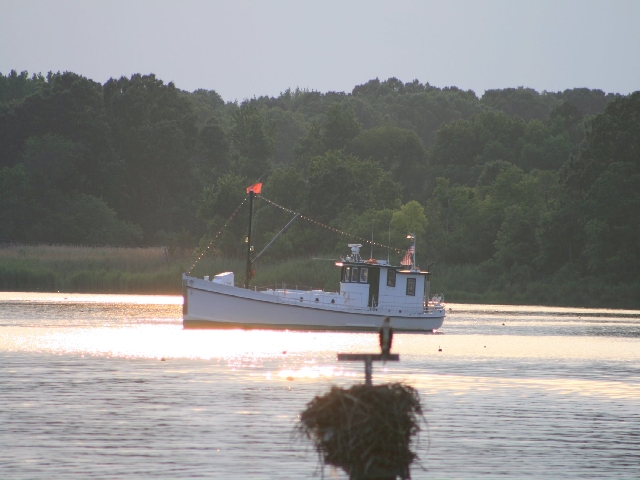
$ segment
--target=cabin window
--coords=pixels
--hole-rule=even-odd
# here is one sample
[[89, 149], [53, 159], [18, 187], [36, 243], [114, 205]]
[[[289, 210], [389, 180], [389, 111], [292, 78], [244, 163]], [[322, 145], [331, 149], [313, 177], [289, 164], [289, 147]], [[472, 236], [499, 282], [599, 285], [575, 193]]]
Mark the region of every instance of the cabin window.
[[360, 271], [360, 282], [365, 283], [367, 283], [368, 277], [368, 268], [361, 268]]
[[416, 278], [408, 278], [407, 280], [406, 291], [406, 295], [413, 296], [415, 296], [416, 284]]
[[345, 267], [344, 272], [344, 277], [343, 281], [346, 282], [350, 282], [351, 271], [351, 267]]
[[354, 282], [358, 282], [359, 274], [358, 268], [352, 268], [352, 272], [351, 281]]
[[387, 269], [387, 286], [390, 287], [395, 287], [396, 285], [396, 270], [391, 269]]

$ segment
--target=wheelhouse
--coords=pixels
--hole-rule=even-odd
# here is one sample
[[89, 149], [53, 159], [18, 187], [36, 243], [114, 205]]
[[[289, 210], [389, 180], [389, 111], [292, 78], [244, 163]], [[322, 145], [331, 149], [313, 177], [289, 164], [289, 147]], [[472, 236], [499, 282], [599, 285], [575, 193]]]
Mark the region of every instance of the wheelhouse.
[[422, 271], [415, 266], [398, 266], [390, 265], [387, 261], [371, 259], [364, 261], [359, 257], [360, 244], [350, 244], [352, 255], [343, 258], [335, 264], [341, 267], [340, 295], [349, 299], [363, 307], [367, 306], [380, 311], [391, 313], [423, 313], [429, 293], [429, 272]]

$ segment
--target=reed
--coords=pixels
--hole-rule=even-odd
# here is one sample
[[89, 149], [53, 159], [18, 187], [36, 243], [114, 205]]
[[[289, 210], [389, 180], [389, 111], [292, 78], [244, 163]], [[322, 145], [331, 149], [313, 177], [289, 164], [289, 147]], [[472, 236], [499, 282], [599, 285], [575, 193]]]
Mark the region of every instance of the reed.
[[[158, 247], [135, 248], [58, 245], [0, 245], [0, 291], [45, 291], [104, 293], [181, 294], [181, 275], [190, 269], [196, 258], [195, 252]], [[640, 284], [614, 284], [598, 277], [581, 277], [574, 272], [562, 271], [546, 278], [536, 278], [526, 267], [507, 272], [498, 271], [488, 265], [451, 265], [437, 264], [432, 267], [431, 293], [444, 293], [447, 301], [456, 303], [513, 304], [586, 307], [640, 308]], [[339, 278], [333, 261], [308, 258], [292, 258], [284, 261], [259, 260], [255, 265], [256, 275], [251, 284], [259, 287], [294, 286], [317, 288], [334, 291], [339, 288]], [[243, 260], [210, 255], [199, 261], [191, 273], [196, 276], [212, 275], [226, 271], [235, 271], [237, 284], [243, 284], [245, 266]]]
[[[196, 258], [195, 251], [176, 251], [161, 247], [134, 248], [126, 247], [107, 247], [56, 245], [12, 245], [0, 245], [0, 291], [42, 291], [116, 293], [181, 294], [181, 275], [190, 269]], [[315, 260], [308, 258], [296, 258], [282, 262], [259, 261], [255, 266], [257, 273], [251, 285], [272, 287], [283, 284], [337, 290], [338, 278], [333, 262]], [[212, 276], [223, 271], [233, 271], [236, 275], [236, 283], [241, 284], [244, 279], [245, 263], [240, 259], [230, 259], [212, 255], [199, 260], [191, 274], [201, 277], [205, 275]]]
[[5, 245], [0, 248], [0, 289], [7, 291], [51, 291], [74, 292], [137, 293], [154, 293], [158, 294], [179, 293], [181, 283], [180, 276], [192, 255], [170, 253], [167, 249], [159, 247], [143, 248], [129, 248], [59, 245]]
[[563, 271], [541, 278], [535, 277], [528, 267], [520, 267], [508, 272], [497, 271], [490, 265], [441, 265], [434, 265], [431, 286], [432, 293], [444, 293], [447, 301], [454, 303], [546, 305], [546, 306], [626, 308], [633, 309], [640, 309], [640, 284], [616, 284], [603, 277], [583, 277], [575, 272]]

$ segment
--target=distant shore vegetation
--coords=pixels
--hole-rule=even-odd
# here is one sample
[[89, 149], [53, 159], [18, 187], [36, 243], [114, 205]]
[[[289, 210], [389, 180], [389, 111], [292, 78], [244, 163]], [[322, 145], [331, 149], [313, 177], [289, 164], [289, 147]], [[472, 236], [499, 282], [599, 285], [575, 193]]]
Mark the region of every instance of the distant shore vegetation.
[[[218, 233], [245, 197], [245, 188], [259, 179], [264, 183], [262, 196], [334, 229], [402, 249], [407, 247], [406, 232], [418, 235], [418, 261], [423, 267], [434, 262], [434, 282], [450, 301], [624, 307], [638, 306], [640, 277], [640, 91], [626, 96], [584, 88], [542, 93], [529, 88], [494, 89], [479, 96], [473, 91], [394, 79], [369, 81], [348, 92], [322, 92], [288, 89], [278, 96], [226, 102], [214, 91], [186, 92], [149, 74], [108, 80], [104, 85], [72, 72], [40, 74], [13, 71], [0, 75], [0, 239], [0, 288], [5, 290], [100, 291], [151, 293], [179, 293], [180, 276], [215, 238], [198, 268], [234, 269], [241, 276], [246, 230], [246, 204], [222, 233]], [[335, 272], [308, 257], [335, 256], [356, 240], [298, 218], [262, 259], [255, 282], [287, 281], [336, 288]], [[255, 245], [258, 252], [293, 217], [290, 213], [258, 199], [255, 211]], [[398, 251], [363, 246], [366, 255], [398, 261]], [[68, 244], [48, 248], [37, 244]]]
[[[182, 293], [181, 275], [193, 266], [194, 251], [161, 247], [123, 247], [48, 245], [0, 245], [0, 291], [40, 291], [44, 292], [156, 294], [178, 295]], [[627, 308], [640, 309], [640, 285], [623, 284], [615, 285], [604, 284], [596, 277], [583, 277], [568, 268], [544, 279], [532, 280], [528, 271], [500, 274], [486, 270], [488, 265], [439, 265], [432, 267], [431, 293], [444, 294], [446, 302], [459, 303], [510, 304], [586, 307]], [[325, 258], [300, 257], [286, 260], [274, 260], [255, 263], [256, 274], [251, 283], [258, 288], [318, 288], [336, 292], [339, 287], [339, 271], [332, 260]], [[237, 258], [204, 257], [191, 272], [199, 277], [234, 270], [237, 282], [241, 282], [245, 264]]]

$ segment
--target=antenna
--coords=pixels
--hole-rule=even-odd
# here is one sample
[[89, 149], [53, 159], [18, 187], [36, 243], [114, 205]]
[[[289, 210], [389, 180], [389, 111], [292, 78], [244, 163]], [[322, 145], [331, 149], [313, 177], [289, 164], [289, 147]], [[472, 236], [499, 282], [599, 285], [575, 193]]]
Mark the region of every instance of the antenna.
[[373, 219], [372, 221], [372, 225], [371, 244], [371, 248], [370, 259], [373, 259], [373, 251], [374, 233], [374, 229], [375, 219]]
[[388, 233], [388, 254], [387, 263], [390, 263], [390, 236], [391, 218], [389, 222]]

